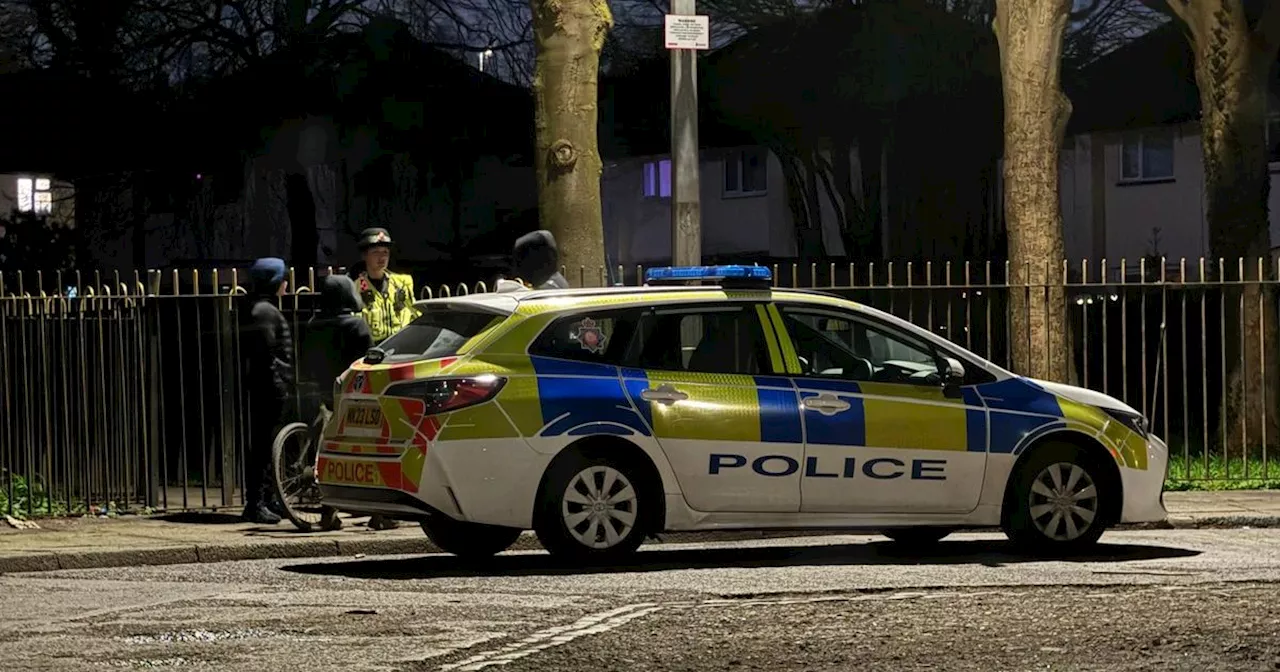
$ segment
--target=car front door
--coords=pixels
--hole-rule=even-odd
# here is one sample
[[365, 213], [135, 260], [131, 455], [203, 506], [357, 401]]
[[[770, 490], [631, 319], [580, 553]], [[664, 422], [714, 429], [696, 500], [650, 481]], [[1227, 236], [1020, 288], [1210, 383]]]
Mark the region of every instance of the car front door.
[[978, 505], [986, 466], [987, 434], [986, 410], [977, 394], [966, 385], [944, 386], [940, 368], [947, 368], [942, 355], [930, 342], [853, 311], [786, 304], [777, 306], [782, 334], [796, 354], [800, 371], [793, 379], [799, 394], [806, 435], [804, 471], [801, 481], [802, 511], [862, 513], [957, 513], [972, 511]]
[[743, 302], [655, 307], [643, 314], [628, 357], [631, 365], [623, 369], [624, 384], [636, 407], [642, 410], [673, 469], [689, 507], [702, 512], [798, 512], [800, 507], [800, 476], [803, 445], [800, 413], [792, 384], [782, 373], [784, 368], [777, 341], [762, 304]]

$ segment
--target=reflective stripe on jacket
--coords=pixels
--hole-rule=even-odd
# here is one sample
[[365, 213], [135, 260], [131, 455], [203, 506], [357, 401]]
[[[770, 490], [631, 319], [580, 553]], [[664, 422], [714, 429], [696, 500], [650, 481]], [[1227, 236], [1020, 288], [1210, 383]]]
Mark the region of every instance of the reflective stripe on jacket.
[[400, 330], [418, 316], [418, 312], [413, 306], [415, 299], [412, 276], [404, 274], [386, 272], [385, 292], [379, 292], [363, 272], [356, 278], [356, 285], [364, 304], [363, 315], [370, 328], [375, 343], [379, 343]]

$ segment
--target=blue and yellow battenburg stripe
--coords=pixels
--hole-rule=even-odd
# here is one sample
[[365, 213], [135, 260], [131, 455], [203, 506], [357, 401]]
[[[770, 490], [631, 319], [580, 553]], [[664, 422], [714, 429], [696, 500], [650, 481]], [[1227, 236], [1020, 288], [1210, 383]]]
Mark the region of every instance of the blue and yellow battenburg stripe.
[[[976, 452], [1017, 455], [1041, 435], [1070, 428], [1092, 434], [1109, 449], [1119, 464], [1140, 470], [1147, 467], [1145, 440], [1097, 408], [1063, 399], [1022, 378], [962, 389], [960, 398], [945, 397], [940, 388], [801, 378], [798, 357], [775, 305], [758, 305], [756, 311], [765, 333], [768, 354], [775, 371], [786, 371], [786, 376], [723, 375], [635, 369], [527, 355], [528, 344], [565, 309], [633, 303], [637, 297], [616, 297], [602, 301], [583, 297], [525, 305], [500, 328], [488, 330], [461, 349], [456, 357], [394, 366], [357, 364], [341, 378], [344, 393], [380, 394], [390, 383], [439, 375], [498, 374], [509, 380], [494, 402], [435, 417], [428, 443], [451, 440], [607, 435], [732, 442], [775, 443]], [[406, 433], [410, 411], [381, 398], [384, 415], [400, 427], [389, 428], [382, 440], [422, 439], [422, 431]], [[688, 400], [668, 406], [643, 400], [640, 393], [667, 383], [690, 395]], [[803, 408], [804, 399], [830, 394], [850, 404], [848, 409], [832, 416]], [[645, 295], [646, 302], [724, 298], [722, 294], [711, 291]], [[406, 470], [420, 473], [423, 450], [402, 450]], [[371, 446], [354, 452], [382, 453]], [[327, 439], [337, 426], [330, 424]]]

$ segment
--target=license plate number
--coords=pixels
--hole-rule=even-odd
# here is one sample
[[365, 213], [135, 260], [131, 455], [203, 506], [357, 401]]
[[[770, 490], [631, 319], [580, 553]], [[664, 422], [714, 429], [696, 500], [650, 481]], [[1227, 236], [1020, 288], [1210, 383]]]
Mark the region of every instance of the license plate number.
[[382, 413], [380, 407], [375, 405], [358, 405], [347, 408], [345, 419], [345, 424], [349, 426], [360, 428], [380, 428], [382, 424]]

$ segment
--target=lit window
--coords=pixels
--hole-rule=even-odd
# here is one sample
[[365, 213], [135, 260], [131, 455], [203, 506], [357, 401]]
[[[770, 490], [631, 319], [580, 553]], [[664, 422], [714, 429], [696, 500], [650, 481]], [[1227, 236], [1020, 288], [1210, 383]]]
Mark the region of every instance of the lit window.
[[726, 155], [724, 162], [724, 172], [723, 193], [727, 196], [763, 195], [767, 190], [767, 155], [764, 150], [757, 148], [733, 152]]
[[47, 178], [18, 178], [17, 183], [17, 207], [20, 212], [28, 212], [36, 214], [50, 214], [52, 210], [52, 203], [51, 180]]
[[1127, 133], [1123, 140], [1121, 151], [1121, 181], [1135, 181], [1169, 179], [1174, 177], [1174, 140], [1172, 132], [1167, 130]]
[[25, 178], [19, 178], [17, 181], [17, 206], [19, 211], [24, 212], [31, 212], [33, 209], [34, 195], [34, 185], [33, 180]]
[[644, 163], [644, 174], [643, 195], [647, 198], [669, 198], [671, 194], [671, 162], [669, 159]]

